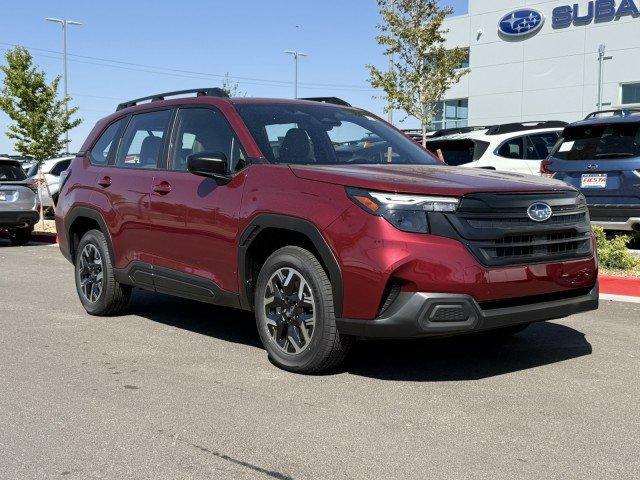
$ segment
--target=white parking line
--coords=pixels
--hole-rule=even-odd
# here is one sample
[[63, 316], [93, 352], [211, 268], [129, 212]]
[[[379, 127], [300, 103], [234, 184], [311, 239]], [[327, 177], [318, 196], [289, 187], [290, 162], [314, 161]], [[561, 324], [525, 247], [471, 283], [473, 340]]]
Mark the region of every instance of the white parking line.
[[640, 303], [640, 297], [626, 296], [622, 295], [606, 294], [600, 294], [600, 299], [603, 300], [618, 301], [632, 303]]

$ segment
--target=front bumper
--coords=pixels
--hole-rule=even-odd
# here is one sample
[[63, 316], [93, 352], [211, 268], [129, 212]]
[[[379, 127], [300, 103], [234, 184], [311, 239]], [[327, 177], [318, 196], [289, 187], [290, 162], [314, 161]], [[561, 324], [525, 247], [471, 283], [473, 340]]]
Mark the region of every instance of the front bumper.
[[30, 227], [36, 224], [39, 220], [39, 215], [38, 211], [29, 210], [25, 211], [0, 211], [0, 227], [6, 228], [17, 227]]
[[631, 231], [640, 231], [640, 204], [588, 204], [592, 224], [599, 226], [606, 230]]
[[597, 282], [589, 291], [580, 290], [565, 292], [563, 298], [558, 298], [531, 303], [519, 304], [518, 300], [506, 300], [502, 306], [500, 302], [488, 302], [482, 306], [470, 295], [415, 292], [402, 292], [381, 317], [371, 320], [337, 319], [339, 333], [364, 337], [387, 338], [409, 338], [466, 333], [493, 329], [520, 324], [557, 319], [578, 313], [598, 309], [599, 291]]

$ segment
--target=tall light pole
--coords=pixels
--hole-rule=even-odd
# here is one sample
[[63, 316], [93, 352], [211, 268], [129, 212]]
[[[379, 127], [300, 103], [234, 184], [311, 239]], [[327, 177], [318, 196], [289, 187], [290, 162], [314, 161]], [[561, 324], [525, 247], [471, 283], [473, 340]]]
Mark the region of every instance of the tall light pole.
[[598, 62], [599, 66], [598, 71], [597, 104], [598, 111], [602, 110], [603, 71], [603, 63], [605, 55], [606, 49], [605, 45], [601, 44], [598, 48]]
[[[391, 124], [393, 124], [393, 110], [391, 107], [391, 102], [388, 96], [387, 98], [388, 108], [387, 121]], [[394, 58], [393, 54], [389, 52], [388, 57], [388, 63], [389, 73], [393, 72]]]
[[[47, 17], [45, 20], [61, 24], [63, 35], [63, 78], [64, 98], [68, 99], [68, 85], [67, 62], [67, 25], [75, 25], [80, 26], [82, 23], [70, 20]], [[69, 152], [69, 144], [68, 131], [65, 131], [65, 150], [68, 155]], [[68, 110], [68, 102], [65, 102], [65, 114]]]
[[298, 98], [298, 61], [299, 57], [307, 57], [308, 55], [304, 53], [296, 51], [285, 51], [284, 53], [292, 55], [294, 60], [294, 98]]

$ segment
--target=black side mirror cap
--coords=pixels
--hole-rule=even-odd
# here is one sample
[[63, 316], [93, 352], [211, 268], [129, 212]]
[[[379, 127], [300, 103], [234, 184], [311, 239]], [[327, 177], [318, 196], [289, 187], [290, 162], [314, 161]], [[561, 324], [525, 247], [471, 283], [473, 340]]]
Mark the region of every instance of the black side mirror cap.
[[187, 165], [188, 171], [196, 175], [214, 179], [219, 184], [226, 184], [233, 178], [229, 169], [229, 163], [225, 154], [220, 152], [203, 152], [192, 154], [187, 157]]

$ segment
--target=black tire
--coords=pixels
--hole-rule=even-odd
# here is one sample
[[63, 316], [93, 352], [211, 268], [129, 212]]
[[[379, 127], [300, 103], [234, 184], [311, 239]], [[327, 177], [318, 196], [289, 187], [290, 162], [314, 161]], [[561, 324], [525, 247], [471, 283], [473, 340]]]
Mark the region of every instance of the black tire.
[[31, 226], [26, 228], [22, 228], [12, 229], [9, 233], [10, 240], [13, 245], [20, 246], [26, 245], [30, 241], [31, 237], [32, 230]]
[[[106, 238], [100, 230], [89, 230], [82, 238], [77, 248], [75, 262], [75, 277], [77, 293], [84, 308], [89, 314], [98, 316], [117, 315], [127, 308], [131, 294], [131, 287], [115, 281], [113, 261], [110, 254]], [[82, 255], [86, 248], [91, 249], [95, 248], [99, 253], [99, 263], [102, 269], [102, 279], [100, 292], [93, 301], [87, 298], [82, 286]]]
[[[331, 370], [343, 362], [355, 340], [353, 337], [339, 334], [336, 324], [332, 286], [330, 280], [318, 260], [311, 252], [297, 246], [288, 246], [275, 251], [265, 262], [260, 271], [256, 285], [254, 299], [256, 323], [260, 337], [271, 361], [279, 367], [289, 371], [310, 374]], [[283, 350], [275, 338], [273, 332], [269, 328], [266, 313], [268, 305], [265, 297], [270, 291], [267, 286], [276, 272], [291, 268], [300, 273], [311, 292], [311, 301], [305, 302], [305, 305], [313, 305], [314, 323], [311, 335], [303, 350], [298, 353], [289, 353]], [[293, 346], [291, 340], [288, 345]]]

